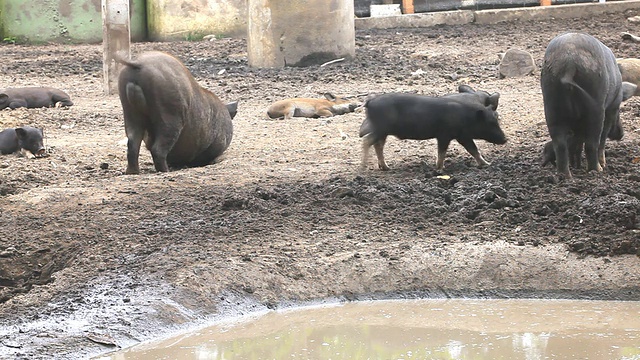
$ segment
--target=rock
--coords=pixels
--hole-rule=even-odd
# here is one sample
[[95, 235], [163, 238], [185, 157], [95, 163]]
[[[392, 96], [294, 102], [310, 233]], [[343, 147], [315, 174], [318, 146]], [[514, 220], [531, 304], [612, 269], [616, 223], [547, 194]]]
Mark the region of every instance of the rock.
[[12, 348], [21, 348], [22, 346], [21, 344], [15, 341], [9, 340], [3, 340], [2, 343], [4, 346]]
[[623, 40], [626, 40], [634, 42], [640, 42], [640, 37], [637, 36], [627, 32], [623, 32], [621, 36]]
[[108, 346], [116, 346], [116, 343], [114, 339], [110, 335], [101, 333], [91, 332], [86, 334], [87, 339], [96, 343]]
[[510, 49], [503, 55], [499, 68], [500, 78], [511, 77], [519, 77], [531, 74], [536, 68], [535, 62], [531, 54], [525, 51], [516, 49]]
[[629, 17], [627, 20], [632, 23], [640, 23], [640, 16], [632, 16], [634, 17]]

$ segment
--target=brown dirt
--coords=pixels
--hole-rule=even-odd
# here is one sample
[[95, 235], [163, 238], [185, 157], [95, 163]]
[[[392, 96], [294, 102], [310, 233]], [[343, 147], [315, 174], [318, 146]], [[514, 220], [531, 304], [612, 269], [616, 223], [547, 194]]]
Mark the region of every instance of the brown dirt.
[[[234, 139], [223, 160], [215, 165], [157, 174], [146, 151], [142, 155], [142, 175], [127, 177], [122, 113], [118, 97], [102, 95], [101, 45], [0, 45], [2, 86], [48, 85], [68, 91], [77, 105], [67, 109], [24, 109], [0, 111], [1, 128], [24, 124], [44, 127], [50, 157], [36, 160], [10, 154], [0, 160], [0, 358], [82, 358], [114, 349], [88, 340], [94, 333], [108, 338], [121, 347], [219, 317], [307, 302], [391, 297], [450, 296], [640, 299], [640, 100], [633, 98], [623, 105], [621, 114], [626, 132], [623, 141], [607, 143], [607, 172], [599, 174], [575, 170], [573, 181], [560, 180], [553, 168], [540, 166], [542, 144], [547, 141], [538, 73], [524, 78], [499, 79], [498, 54], [512, 48], [528, 50], [540, 65], [547, 42], [567, 29], [595, 34], [620, 57], [636, 57], [640, 44], [622, 42], [620, 32], [640, 33], [640, 27], [625, 20], [639, 11], [630, 11], [589, 19], [527, 22], [356, 32], [356, 59], [321, 68], [249, 69], [243, 39], [226, 39], [208, 42], [135, 43], [133, 51], [165, 50], [181, 58], [201, 83], [227, 101], [240, 100]], [[452, 143], [443, 172], [451, 179], [440, 179], [434, 170], [436, 141], [389, 141], [385, 151], [391, 170], [358, 172], [361, 150], [357, 132], [364, 113], [358, 112], [328, 119], [266, 120], [265, 109], [273, 101], [288, 97], [315, 97], [327, 90], [343, 96], [405, 90], [434, 95], [454, 92], [460, 82], [502, 95], [499, 109], [509, 142], [501, 147], [477, 142], [491, 166], [479, 169], [461, 146]]]

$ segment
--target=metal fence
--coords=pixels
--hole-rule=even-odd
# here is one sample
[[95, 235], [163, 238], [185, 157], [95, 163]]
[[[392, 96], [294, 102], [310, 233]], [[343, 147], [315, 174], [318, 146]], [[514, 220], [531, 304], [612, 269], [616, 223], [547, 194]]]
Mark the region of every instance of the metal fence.
[[[541, 0], [414, 0], [413, 3], [415, 13], [426, 12], [444, 11], [457, 10], [473, 10], [494, 9], [539, 6]], [[378, 0], [354, 0], [355, 15], [359, 17], [370, 17], [370, 5], [376, 5], [386, 4], [390, 1]], [[597, 2], [600, 0], [551, 0], [551, 4], [559, 5], [563, 4], [586, 3]], [[392, 3], [401, 4], [401, 1], [396, 0]]]

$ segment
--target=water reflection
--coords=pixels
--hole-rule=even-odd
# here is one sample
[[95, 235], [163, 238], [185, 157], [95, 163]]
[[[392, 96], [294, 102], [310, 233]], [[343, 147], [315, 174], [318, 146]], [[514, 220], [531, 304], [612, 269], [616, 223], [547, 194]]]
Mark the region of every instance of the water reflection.
[[217, 360], [260, 359], [522, 359], [530, 360], [547, 359], [601, 359], [640, 360], [640, 302], [555, 301], [537, 300], [416, 300], [412, 301], [381, 301], [272, 312], [252, 321], [226, 323], [160, 342], [138, 346], [104, 359], [124, 360], [165, 359], [213, 359]]

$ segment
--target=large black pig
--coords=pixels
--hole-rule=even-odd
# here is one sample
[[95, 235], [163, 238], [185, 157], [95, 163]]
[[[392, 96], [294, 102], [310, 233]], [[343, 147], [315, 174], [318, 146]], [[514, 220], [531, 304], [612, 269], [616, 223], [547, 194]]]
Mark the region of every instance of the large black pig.
[[384, 158], [383, 151], [387, 136], [393, 135], [401, 139], [412, 139], [419, 140], [437, 138], [438, 152], [436, 166], [438, 170], [443, 169], [445, 154], [451, 140], [457, 140], [475, 159], [479, 166], [490, 164], [482, 158], [473, 140], [482, 139], [495, 144], [504, 144], [507, 140], [499, 125], [497, 113], [493, 110], [492, 105], [485, 106], [479, 101], [469, 101], [469, 99], [458, 99], [447, 96], [433, 97], [413, 94], [395, 93], [389, 93], [372, 98], [365, 103], [366, 117], [361, 125], [359, 134], [363, 139], [362, 147], [363, 151], [361, 169], [366, 168], [368, 162], [369, 148], [374, 145], [378, 161], [379, 168], [383, 170], [389, 170]]
[[139, 174], [138, 159], [142, 139], [153, 156], [155, 170], [162, 172], [168, 171], [169, 167], [200, 166], [210, 164], [227, 149], [232, 139], [233, 129], [231, 113], [235, 114], [236, 104], [226, 106], [216, 95], [200, 86], [185, 66], [177, 58], [162, 52], [150, 52], [140, 55], [135, 61], [119, 59], [125, 66], [119, 76], [119, 93], [124, 113], [125, 129], [128, 140], [127, 158], [128, 162], [126, 174]]
[[549, 44], [545, 53], [541, 74], [541, 84], [546, 122], [551, 137], [556, 160], [557, 170], [567, 178], [572, 176], [569, 167], [569, 158], [579, 156], [575, 151], [581, 150], [583, 141], [588, 170], [602, 171], [606, 164], [604, 148], [607, 136], [622, 137], [622, 128], [619, 122], [619, 108], [623, 98], [623, 90], [621, 78], [613, 52], [593, 36], [579, 33], [567, 33], [554, 38]]

